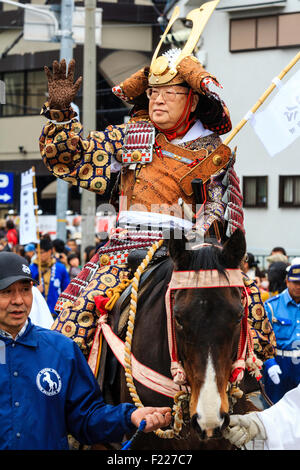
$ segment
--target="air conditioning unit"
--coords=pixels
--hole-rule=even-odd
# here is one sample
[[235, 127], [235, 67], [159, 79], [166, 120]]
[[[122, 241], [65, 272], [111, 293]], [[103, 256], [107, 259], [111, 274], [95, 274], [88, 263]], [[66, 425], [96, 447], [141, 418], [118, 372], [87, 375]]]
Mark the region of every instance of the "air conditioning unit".
[[287, 0], [222, 0], [216, 10], [227, 11], [229, 12], [234, 11], [242, 11], [263, 8], [285, 7], [287, 3]]

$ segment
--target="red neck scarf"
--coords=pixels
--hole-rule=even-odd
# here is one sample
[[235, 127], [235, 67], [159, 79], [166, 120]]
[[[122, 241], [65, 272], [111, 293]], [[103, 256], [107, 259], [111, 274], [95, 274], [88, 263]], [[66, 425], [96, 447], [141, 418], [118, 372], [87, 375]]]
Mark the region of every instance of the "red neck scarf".
[[[190, 89], [186, 103], [183, 111], [181, 116], [177, 122], [173, 127], [168, 129], [164, 129], [160, 128], [157, 124], [152, 121], [153, 124], [159, 132], [163, 133], [167, 138], [170, 141], [185, 134], [194, 122], [196, 118], [194, 117], [190, 120], [190, 116], [192, 105], [192, 89]], [[178, 130], [181, 126], [185, 125], [182, 131], [178, 132]]]

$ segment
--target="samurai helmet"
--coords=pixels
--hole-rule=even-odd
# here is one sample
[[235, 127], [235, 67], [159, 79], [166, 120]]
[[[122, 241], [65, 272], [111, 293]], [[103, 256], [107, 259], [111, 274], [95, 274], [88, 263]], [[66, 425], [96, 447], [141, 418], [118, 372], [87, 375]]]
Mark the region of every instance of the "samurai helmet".
[[150, 67], [148, 79], [149, 86], [155, 86], [171, 84], [177, 84], [182, 83], [183, 80], [179, 73], [180, 69], [180, 62], [187, 57], [189, 57], [197, 62], [199, 62], [192, 54], [207, 23], [209, 19], [220, 0], [214, 0], [206, 3], [199, 8], [193, 10], [187, 15], [186, 19], [192, 22], [192, 28], [188, 39], [183, 49], [172, 49], [158, 57], [159, 52], [164, 41], [169, 31], [180, 15], [180, 10], [178, 6], [175, 7], [166, 29], [162, 36], [153, 56]]
[[[196, 93], [203, 97], [203, 100], [208, 100], [206, 107], [214, 107], [213, 112], [207, 111], [205, 119], [208, 125], [207, 128], [211, 129], [220, 134], [226, 133], [231, 130], [231, 124], [228, 111], [225, 105], [216, 93], [210, 91], [208, 87], [212, 83], [217, 86], [221, 87], [217, 79], [212, 75], [206, 71], [193, 52], [206, 25], [209, 19], [220, 0], [214, 0], [204, 4], [199, 8], [193, 10], [187, 15], [186, 19], [192, 22], [192, 28], [188, 39], [183, 49], [171, 49], [159, 56], [159, 52], [166, 37], [171, 28], [180, 15], [180, 10], [178, 6], [174, 8], [172, 15], [166, 28], [155, 51], [151, 61], [150, 67], [144, 67], [120, 84], [113, 88], [113, 93], [121, 99], [131, 104], [135, 105], [136, 109], [147, 108], [148, 100], [145, 93], [147, 88], [152, 87], [183, 84], [188, 86]], [[216, 119], [212, 115], [219, 115]]]

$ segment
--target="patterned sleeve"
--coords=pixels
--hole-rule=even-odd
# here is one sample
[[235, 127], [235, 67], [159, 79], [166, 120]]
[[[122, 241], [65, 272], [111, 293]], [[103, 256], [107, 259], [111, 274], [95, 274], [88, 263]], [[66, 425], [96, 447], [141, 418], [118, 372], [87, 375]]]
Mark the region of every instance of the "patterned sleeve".
[[260, 291], [254, 280], [251, 279], [244, 275], [244, 281], [249, 297], [249, 306], [248, 319], [253, 340], [254, 346], [254, 351], [260, 359], [264, 362], [268, 359], [275, 357], [276, 344], [276, 340], [274, 332], [265, 310], [264, 305], [261, 299]]
[[75, 186], [80, 186], [88, 190], [102, 194], [106, 191], [111, 175], [111, 164], [113, 156], [120, 161], [123, 142], [125, 125], [110, 125], [102, 132], [93, 131], [84, 139], [82, 126], [76, 119], [76, 113], [70, 108], [66, 110], [50, 110], [46, 103], [41, 112], [49, 120], [43, 128], [39, 141], [41, 155], [46, 166], [53, 175], [62, 179], [70, 183]]

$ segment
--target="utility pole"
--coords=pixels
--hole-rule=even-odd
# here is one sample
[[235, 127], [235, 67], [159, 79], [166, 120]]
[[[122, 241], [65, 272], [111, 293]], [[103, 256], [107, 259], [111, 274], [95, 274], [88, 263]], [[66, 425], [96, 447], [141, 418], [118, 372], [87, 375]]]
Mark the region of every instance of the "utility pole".
[[[74, 8], [74, 0], [61, 0], [61, 23], [60, 60], [65, 59], [67, 64], [68, 65], [73, 56], [73, 48], [74, 42], [72, 36], [72, 20]], [[68, 192], [69, 184], [66, 182], [58, 178], [57, 181], [56, 214], [57, 220], [57, 237], [65, 241], [67, 240], [66, 227], [66, 214], [68, 207]]]
[[[83, 93], [83, 129], [86, 137], [90, 131], [96, 130], [96, 53], [95, 22], [96, 0], [85, 0], [85, 28], [84, 51]], [[95, 245], [95, 224], [96, 202], [96, 194], [83, 188], [81, 196], [81, 213], [82, 217], [81, 228], [82, 232], [81, 245], [81, 259], [83, 259], [84, 250], [89, 245]]]

